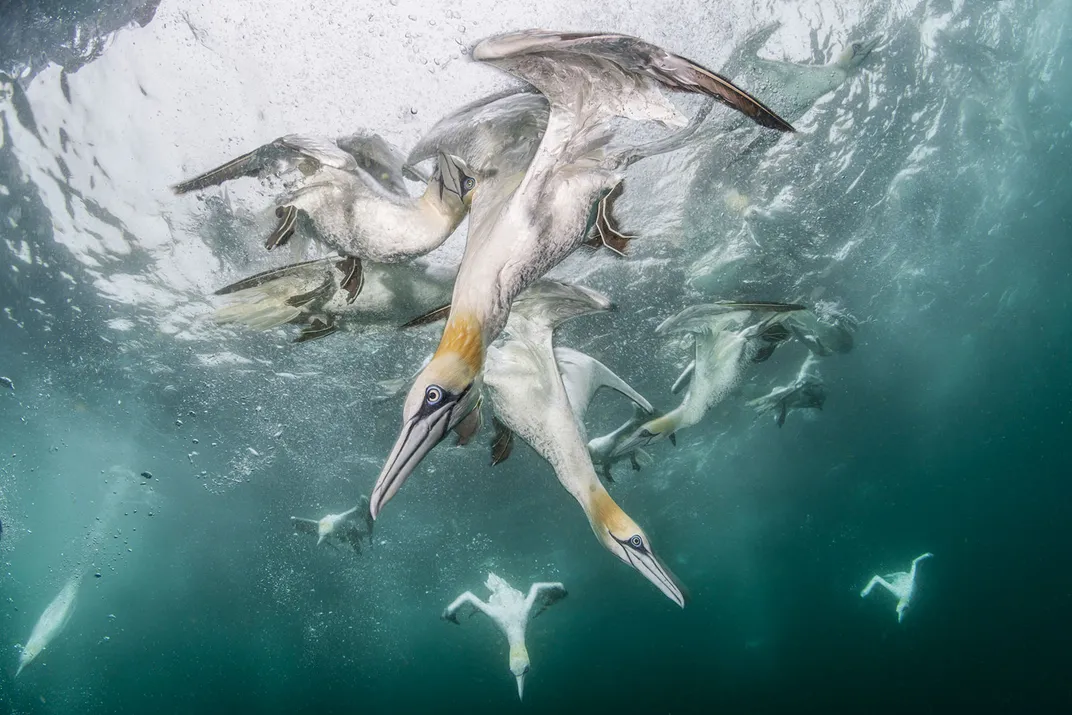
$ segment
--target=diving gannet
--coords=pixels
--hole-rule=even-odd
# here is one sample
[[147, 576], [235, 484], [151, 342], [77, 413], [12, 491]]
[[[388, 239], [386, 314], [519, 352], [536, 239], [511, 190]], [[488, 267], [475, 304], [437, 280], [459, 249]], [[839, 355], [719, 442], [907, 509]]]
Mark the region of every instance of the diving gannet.
[[641, 574], [678, 605], [684, 607], [686, 599], [682, 589], [670, 571], [655, 555], [650, 538], [614, 501], [597, 476], [556, 362], [552, 344], [553, 329], [560, 323], [571, 318], [609, 309], [610, 303], [606, 297], [589, 289], [561, 284], [549, 284], [548, 290], [515, 305], [502, 340], [495, 343], [489, 351], [484, 391], [498, 420], [508, 429], [526, 442], [552, 466], [559, 481], [581, 506], [597, 539], [608, 551]]
[[899, 624], [903, 621], [904, 614], [909, 608], [916, 592], [916, 586], [915, 582], [917, 563], [934, 556], [930, 553], [925, 553], [912, 561], [909, 573], [899, 572], [889, 574], [884, 577], [875, 574], [860, 594], [861, 598], [868, 596], [876, 584], [880, 585], [896, 597], [898, 601], [896, 608]]
[[775, 303], [741, 303], [728, 302], [692, 306], [669, 318], [656, 329], [657, 336], [686, 331], [694, 336], [694, 358], [674, 385], [679, 388], [688, 380], [688, 389], [682, 402], [677, 408], [640, 426], [633, 436], [617, 445], [612, 457], [668, 436], [683, 428], [697, 424], [712, 407], [726, 397], [739, 382], [747, 364], [767, 360], [778, 345], [791, 337], [784, 323], [789, 317], [807, 309], [799, 305]]
[[812, 371], [817, 357], [811, 352], [802, 365], [793, 383], [775, 388], [766, 395], [749, 401], [745, 403], [761, 414], [774, 413], [776, 422], [779, 427], [783, 426], [788, 412], [793, 409], [822, 409], [826, 398], [824, 384], [820, 376]]
[[725, 66], [747, 86], [761, 86], [776, 99], [779, 114], [792, 122], [800, 118], [821, 98], [839, 87], [857, 72], [882, 38], [878, 37], [849, 43], [830, 63], [822, 65], [806, 64], [760, 58], [757, 53], [781, 25], [776, 22], [759, 28], [751, 33], [735, 47]]
[[329, 514], [317, 520], [291, 516], [293, 528], [297, 531], [318, 535], [317, 546], [327, 540], [331, 543], [336, 540], [341, 541], [360, 553], [362, 539], [367, 539], [372, 544], [373, 521], [368, 510], [369, 499], [363, 495], [358, 505], [340, 514]]
[[[412, 385], [403, 408], [402, 429], [372, 491], [372, 515], [376, 517], [427, 453], [467, 416], [477, 403], [486, 351], [505, 326], [514, 297], [586, 241], [603, 200], [622, 180], [623, 170], [638, 159], [680, 148], [695, 132], [715, 99], [743, 112], [760, 125], [791, 132], [792, 127], [732, 82], [686, 59], [638, 39], [622, 35], [529, 30], [493, 36], [478, 43], [471, 52], [472, 59], [492, 64], [530, 83], [547, 97], [551, 107], [547, 127], [535, 156], [522, 178], [484, 181], [474, 200], [466, 246], [454, 288], [449, 316], [436, 354]], [[605, 147], [614, 137], [612, 118], [658, 121], [686, 128], [660, 141], [610, 150]], [[690, 124], [659, 90], [659, 85], [710, 97]]]
[[80, 572], [67, 581], [60, 592], [46, 608], [37, 621], [20, 655], [18, 667], [15, 675], [16, 679], [24, 668], [36, 659], [62, 631], [68, 623], [74, 610], [83, 574]]
[[454, 275], [453, 269], [438, 269], [419, 260], [405, 263], [386, 264], [365, 262], [364, 267], [364, 289], [352, 303], [342, 286], [343, 276], [335, 268], [335, 258], [325, 258], [289, 265], [260, 273], [217, 290], [215, 295], [224, 297], [225, 304], [215, 311], [213, 318], [219, 324], [238, 323], [256, 330], [265, 330], [290, 323], [303, 325], [294, 342], [302, 342], [327, 336], [342, 328], [362, 331], [378, 328], [396, 329], [407, 321], [449, 301]]
[[[337, 265], [343, 276], [342, 286], [352, 302], [363, 289], [363, 261], [394, 264], [432, 252], [450, 237], [467, 212], [477, 180], [460, 158], [440, 153], [435, 173], [420, 197], [414, 198], [407, 192], [401, 178], [403, 159], [388, 148], [382, 153], [382, 161], [362, 161], [336, 143], [293, 135], [281, 138], [213, 170], [173, 187], [177, 194], [199, 189], [240, 176], [263, 173], [276, 169], [303, 168], [307, 176], [301, 185], [278, 200], [275, 212], [280, 222], [265, 243], [269, 251], [290, 239], [303, 215], [312, 229], [312, 237], [336, 251], [343, 257]], [[381, 139], [376, 147], [387, 147]]]
[[496, 623], [506, 636], [509, 644], [509, 667], [516, 679], [519, 699], [523, 699], [524, 681], [530, 667], [529, 657], [525, 642], [525, 632], [529, 621], [537, 616], [550, 606], [567, 596], [567, 592], [562, 583], [540, 582], [532, 584], [527, 595], [522, 594], [490, 571], [485, 585], [492, 594], [485, 603], [468, 591], [463, 593], [444, 610], [441, 617], [460, 626], [459, 615], [470, 617], [478, 611], [484, 613]]

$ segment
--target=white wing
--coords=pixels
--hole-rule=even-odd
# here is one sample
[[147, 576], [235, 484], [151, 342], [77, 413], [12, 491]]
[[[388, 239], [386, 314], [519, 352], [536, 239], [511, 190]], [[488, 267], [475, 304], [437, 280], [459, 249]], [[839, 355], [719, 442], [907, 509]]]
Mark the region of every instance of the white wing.
[[554, 354], [574, 416], [578, 423], [582, 423], [591, 400], [601, 387], [607, 387], [615, 390], [622, 394], [649, 413], [654, 411], [651, 403], [602, 363], [591, 356], [566, 347], [554, 348]]
[[445, 609], [442, 615], [443, 620], [444, 619], [460, 625], [459, 616], [469, 618], [475, 613], [479, 611], [490, 617], [491, 615], [486, 604], [468, 591], [462, 594]]
[[293, 530], [304, 533], [317, 533], [319, 522], [315, 520], [291, 516]]
[[568, 594], [563, 584], [559, 582], [537, 582], [531, 586], [526, 599], [527, 610], [530, 618], [534, 618], [555, 603], [565, 598]]

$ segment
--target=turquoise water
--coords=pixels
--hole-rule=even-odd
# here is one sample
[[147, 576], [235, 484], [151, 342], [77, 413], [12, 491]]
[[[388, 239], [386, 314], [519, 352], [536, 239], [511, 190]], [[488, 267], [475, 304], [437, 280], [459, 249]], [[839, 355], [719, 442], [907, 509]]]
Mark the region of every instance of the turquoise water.
[[[1067, 609], [1072, 603], [1065, 452], [1072, 415], [1069, 210], [1072, 115], [1072, 5], [1064, 1], [864, 3], [849, 10], [827, 2], [748, 3], [616, 10], [576, 3], [502, 12], [474, 0], [428, 11], [410, 3], [304, 8], [163, 2], [155, 12], [131, 2], [49, 9], [5, 4], [0, 59], [7, 74], [0, 104], [0, 371], [15, 387], [0, 391], [0, 713], [236, 712], [586, 712], [645, 713], [889, 710], [1057, 711], [1070, 705]], [[398, 433], [400, 399], [380, 401], [378, 380], [409, 377], [435, 345], [439, 331], [347, 333], [296, 346], [290, 328], [259, 333], [212, 324], [210, 292], [285, 259], [261, 251], [256, 181], [199, 200], [173, 197], [168, 185], [289, 131], [335, 136], [366, 126], [405, 148], [451, 109], [506, 86], [503, 76], [468, 61], [458, 49], [495, 32], [534, 26], [633, 33], [711, 67], [721, 67], [750, 32], [780, 19], [761, 57], [825, 65], [855, 38], [883, 38], [860, 69], [793, 121], [799, 136], [754, 146], [756, 129], [728, 130], [717, 108], [701, 144], [636, 165], [619, 206], [624, 229], [638, 235], [626, 260], [579, 250], [554, 275], [606, 292], [618, 310], [563, 325], [555, 341], [598, 357], [664, 411], [681, 400], [668, 390], [690, 356], [689, 343], [656, 336], [655, 327], [685, 306], [721, 299], [792, 301], [844, 310], [858, 321], [853, 351], [817, 362], [828, 395], [822, 411], [790, 411], [782, 428], [744, 403], [794, 379], [808, 351], [793, 341], [746, 374], [741, 386], [697, 425], [649, 448], [653, 463], [636, 473], [619, 463], [610, 493], [645, 529], [691, 597], [683, 611], [602, 548], [549, 466], [523, 444], [505, 464], [488, 469], [487, 427], [469, 447], [437, 446], [376, 522], [374, 546], [357, 556], [294, 534], [288, 517], [344, 511], [370, 490]], [[484, 598], [488, 570], [525, 591], [532, 581], [563, 581], [570, 595], [530, 624], [525, 702], [518, 702], [503, 637], [486, 618], [450, 625], [439, 614], [466, 589]], [[19, 646], [71, 574], [85, 573], [69, 625], [16, 680]], [[925, 551], [913, 607], [899, 625], [889, 594], [858, 597], [871, 575], [899, 571]], [[624, 399], [600, 394], [587, 421], [590, 436], [610, 431], [631, 414]], [[783, 90], [741, 72], [742, 82], [777, 108]], [[465, 228], [432, 259], [457, 261]], [[291, 19], [283, 52], [277, 29]]]

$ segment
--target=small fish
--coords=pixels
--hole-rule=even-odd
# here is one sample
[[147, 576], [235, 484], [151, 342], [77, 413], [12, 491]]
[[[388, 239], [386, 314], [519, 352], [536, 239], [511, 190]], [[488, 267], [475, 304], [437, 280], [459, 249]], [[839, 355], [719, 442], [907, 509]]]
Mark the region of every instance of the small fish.
[[153, 478], [153, 474], [151, 472], [147, 471], [143, 471], [142, 473], [141, 471], [141, 476], [146, 479], [151, 479]]
[[14, 391], [14, 387], [13, 382], [10, 378], [4, 376], [0, 376], [0, 386], [6, 387], [10, 390]]
[[2, 521], [0, 521], [0, 538], [2, 538], [3, 528]]

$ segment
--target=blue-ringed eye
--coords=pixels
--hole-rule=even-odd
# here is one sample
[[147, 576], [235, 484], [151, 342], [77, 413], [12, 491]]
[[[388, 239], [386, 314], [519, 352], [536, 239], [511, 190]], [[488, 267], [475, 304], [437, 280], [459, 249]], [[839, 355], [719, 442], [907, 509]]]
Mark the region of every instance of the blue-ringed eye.
[[462, 183], [462, 187], [464, 191], [468, 191], [472, 190], [475, 186], [475, 179], [472, 177], [466, 177]]
[[435, 385], [431, 385], [426, 390], [425, 400], [428, 405], [436, 405], [442, 400], [443, 394], [441, 388]]
[[643, 545], [643, 541], [640, 535], [633, 535], [629, 540], [630, 545], [635, 548], [641, 548]]

